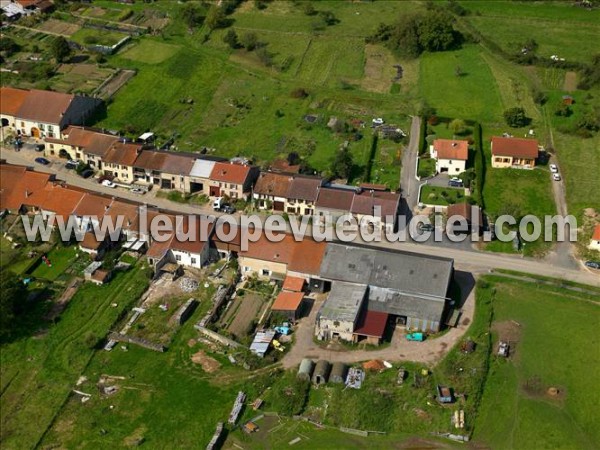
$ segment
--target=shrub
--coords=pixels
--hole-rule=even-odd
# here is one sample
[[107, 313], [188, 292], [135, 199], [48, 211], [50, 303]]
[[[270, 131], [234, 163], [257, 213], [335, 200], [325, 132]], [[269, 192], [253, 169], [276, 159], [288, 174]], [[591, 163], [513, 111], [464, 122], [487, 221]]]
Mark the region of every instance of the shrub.
[[296, 99], [304, 98], [308, 97], [309, 94], [308, 93], [304, 88], [297, 88], [293, 90], [292, 90], [290, 94], [292, 98], [298, 98]]

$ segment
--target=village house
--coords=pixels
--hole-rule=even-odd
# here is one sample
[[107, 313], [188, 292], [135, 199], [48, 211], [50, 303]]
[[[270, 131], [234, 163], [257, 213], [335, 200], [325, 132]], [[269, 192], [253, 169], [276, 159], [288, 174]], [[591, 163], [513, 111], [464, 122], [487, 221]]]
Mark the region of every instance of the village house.
[[[447, 208], [448, 226], [456, 233], [475, 233], [480, 234], [483, 227], [483, 216], [481, 208], [476, 205], [472, 205], [465, 202], [449, 205]], [[466, 225], [464, 228], [460, 225], [460, 220], [463, 220]], [[455, 220], [451, 221], [451, 220], [454, 216]]]
[[436, 159], [436, 173], [447, 173], [450, 175], [459, 175], [465, 171], [468, 158], [468, 141], [463, 140], [445, 139], [435, 139], [430, 148], [430, 153], [432, 158]]
[[394, 231], [396, 227], [397, 223], [400, 204], [400, 194], [390, 192], [381, 190], [362, 190], [354, 194], [350, 212], [355, 218], [359, 224], [363, 221], [369, 223], [369, 227], [381, 229], [383, 231]]
[[0, 208], [1, 212], [7, 211], [14, 214], [27, 212], [34, 213], [39, 212], [39, 206], [47, 197], [46, 186], [55, 179], [54, 175], [37, 172], [22, 166], [15, 166], [2, 163], [0, 166]]
[[350, 186], [341, 186], [340, 188], [332, 187], [322, 187], [319, 191], [318, 197], [315, 204], [315, 214], [323, 223], [325, 220], [325, 216], [330, 216], [333, 224], [335, 224], [339, 217], [350, 214], [352, 204], [357, 188]]
[[216, 162], [217, 161], [208, 159], [196, 159], [190, 171], [189, 178], [189, 193], [201, 193], [209, 196], [210, 176]]
[[101, 159], [102, 165], [102, 170], [105, 175], [114, 177], [113, 181], [130, 184], [134, 181], [133, 169], [133, 165], [142, 150], [141, 144], [127, 143], [119, 141], [113, 144]]
[[318, 196], [319, 190], [324, 183], [324, 180], [320, 178], [300, 176], [295, 176], [290, 184], [285, 204], [285, 212], [298, 215], [314, 215], [315, 203]]
[[1, 87], [0, 92], [0, 116], [2, 127], [9, 127], [15, 134], [40, 138], [61, 138], [61, 131], [69, 125], [83, 125], [101, 104], [102, 100], [95, 98], [34, 89], [30, 90], [25, 90], [8, 87]]
[[259, 171], [258, 167], [230, 162], [216, 162], [213, 168], [210, 178], [209, 196], [214, 198], [226, 196], [233, 200], [242, 199], [246, 200], [251, 192], [252, 185], [259, 175]]
[[514, 168], [533, 169], [539, 153], [538, 141], [534, 139], [507, 137], [502, 137], [494, 136], [491, 141], [492, 163], [492, 168]]
[[190, 154], [151, 150], [142, 150], [133, 164], [133, 179], [134, 183], [145, 185], [154, 185], [162, 189], [174, 189], [186, 193], [190, 191], [190, 179], [189, 175], [193, 168], [196, 156]]
[[589, 246], [590, 249], [600, 251], [600, 224], [599, 224], [595, 226], [594, 230]]
[[271, 312], [280, 314], [286, 317], [286, 319], [294, 321], [301, 317], [304, 294], [301, 292], [297, 292], [282, 290], [278, 295], [271, 308]]
[[323, 304], [316, 317], [315, 330], [315, 334], [317, 338], [322, 340], [341, 339], [352, 343], [354, 339], [353, 335], [360, 315], [363, 309], [367, 295], [367, 285], [342, 281], [337, 281], [333, 283], [327, 299]]
[[270, 172], [261, 172], [253, 189], [253, 198], [256, 205], [259, 209], [271, 209], [275, 211], [284, 211], [287, 196], [293, 178], [289, 175]]
[[109, 237], [107, 233], [102, 240], [98, 239], [93, 231], [88, 231], [84, 236], [83, 240], [79, 242], [78, 246], [81, 251], [90, 255], [93, 260], [99, 260], [103, 258], [107, 250], [111, 245]]
[[98, 170], [102, 170], [102, 159], [106, 153], [119, 139], [118, 137], [113, 135], [78, 126], [70, 126], [61, 132], [61, 137], [57, 138], [46, 137], [45, 156], [50, 157], [57, 156], [83, 162]]

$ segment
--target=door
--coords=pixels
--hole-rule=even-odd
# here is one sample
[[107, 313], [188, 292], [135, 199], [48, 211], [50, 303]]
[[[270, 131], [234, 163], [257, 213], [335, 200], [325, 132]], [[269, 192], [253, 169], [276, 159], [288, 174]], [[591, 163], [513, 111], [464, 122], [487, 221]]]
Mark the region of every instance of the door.
[[220, 188], [217, 186], [210, 186], [210, 193], [209, 191], [210, 196], [217, 197], [221, 196], [220, 195]]
[[40, 130], [38, 128], [34, 127], [32, 127], [31, 130], [31, 136], [37, 138], [41, 137], [40, 136]]

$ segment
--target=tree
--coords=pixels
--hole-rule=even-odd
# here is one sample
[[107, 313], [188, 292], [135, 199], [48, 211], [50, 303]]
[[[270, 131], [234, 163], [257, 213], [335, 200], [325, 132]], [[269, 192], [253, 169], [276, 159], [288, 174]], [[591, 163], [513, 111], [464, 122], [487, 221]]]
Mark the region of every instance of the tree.
[[319, 13], [324, 23], [328, 26], [330, 26], [334, 25], [339, 22], [339, 21], [336, 17], [333, 12], [329, 11], [322, 11]]
[[223, 38], [223, 42], [227, 44], [230, 48], [235, 49], [239, 47], [238, 35], [237, 34], [234, 29], [229, 29], [228, 31]]
[[252, 32], [247, 32], [240, 36], [240, 44], [248, 51], [253, 51], [258, 45], [258, 38], [256, 34]]
[[19, 51], [20, 47], [13, 39], [7, 37], [3, 37], [1, 38], [0, 39], [0, 51], [5, 52], [6, 56], [10, 56], [18, 51]]
[[516, 128], [523, 127], [527, 125], [531, 122], [531, 119], [526, 116], [525, 110], [521, 107], [515, 107], [509, 109], [504, 112], [504, 117], [507, 124], [512, 127]]
[[305, 2], [302, 7], [304, 14], [308, 16], [312, 16], [316, 14], [317, 12], [313, 6], [310, 2]]
[[351, 174], [352, 170], [354, 164], [352, 155], [347, 148], [341, 148], [336, 154], [332, 161], [330, 170], [333, 176], [345, 178], [349, 178]]
[[455, 119], [450, 122], [449, 127], [453, 132], [454, 134], [459, 135], [465, 133], [466, 129], [466, 125], [463, 119]]
[[201, 13], [200, 9], [196, 6], [194, 4], [188, 3], [183, 8], [181, 12], [182, 19], [187, 26], [189, 30], [191, 30], [200, 24], [201, 24], [204, 18]]
[[57, 36], [53, 41], [51, 47], [51, 52], [56, 61], [60, 63], [62, 62], [70, 55], [71, 51], [68, 43], [66, 39], [61, 36]]
[[214, 4], [208, 11], [205, 21], [207, 27], [211, 30], [217, 29], [223, 27], [225, 23], [225, 14], [222, 8]]
[[18, 277], [8, 270], [0, 270], [0, 341], [4, 341], [12, 336], [16, 328], [18, 315], [23, 312], [22, 304], [27, 297], [27, 291], [25, 287]]
[[421, 17], [418, 27], [419, 43], [424, 50], [433, 52], [451, 49], [457, 42], [455, 33], [448, 15], [438, 11], [431, 11]]
[[561, 102], [559, 102], [554, 112], [555, 115], [561, 117], [568, 117], [572, 115], [572, 111], [570, 107], [567, 105]]

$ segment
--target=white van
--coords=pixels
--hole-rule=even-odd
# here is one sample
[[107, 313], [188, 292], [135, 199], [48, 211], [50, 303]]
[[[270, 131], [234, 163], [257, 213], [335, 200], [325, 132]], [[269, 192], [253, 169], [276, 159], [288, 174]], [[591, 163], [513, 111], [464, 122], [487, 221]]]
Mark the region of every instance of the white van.
[[223, 203], [223, 197], [217, 197], [213, 202], [213, 210], [218, 211], [220, 211], [222, 207]]

